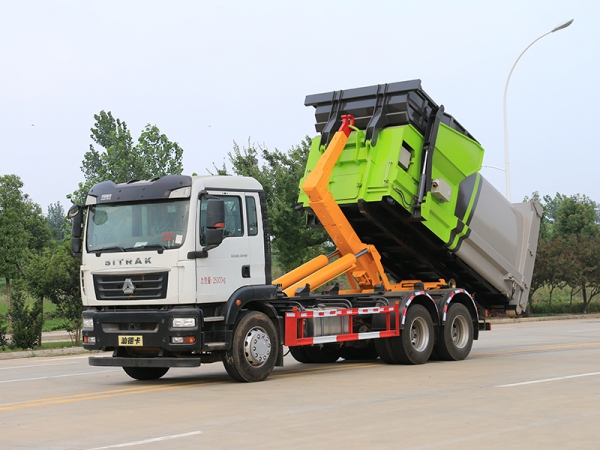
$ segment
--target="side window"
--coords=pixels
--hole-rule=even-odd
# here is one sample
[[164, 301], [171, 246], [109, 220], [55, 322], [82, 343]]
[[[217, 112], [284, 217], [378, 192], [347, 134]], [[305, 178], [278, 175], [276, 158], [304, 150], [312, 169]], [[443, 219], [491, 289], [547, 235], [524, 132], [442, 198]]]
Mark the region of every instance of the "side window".
[[[225, 218], [224, 237], [233, 237], [242, 236], [244, 232], [243, 225], [241, 202], [240, 197], [234, 196], [217, 196], [224, 201], [225, 213]], [[205, 237], [206, 233], [206, 199], [203, 198], [201, 202], [200, 211], [200, 245], [206, 245], [206, 241]]]
[[247, 222], [248, 226], [248, 236], [254, 236], [258, 234], [258, 222], [256, 206], [255, 199], [254, 197], [246, 197]]

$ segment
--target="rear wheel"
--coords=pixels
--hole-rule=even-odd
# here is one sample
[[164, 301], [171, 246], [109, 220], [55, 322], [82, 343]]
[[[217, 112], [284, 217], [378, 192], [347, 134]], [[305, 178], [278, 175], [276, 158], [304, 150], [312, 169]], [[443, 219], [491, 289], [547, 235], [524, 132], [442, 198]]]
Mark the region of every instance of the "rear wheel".
[[405, 325], [401, 332], [400, 336], [392, 339], [392, 345], [394, 352], [400, 363], [407, 364], [423, 364], [428, 360], [432, 352], [434, 341], [434, 335], [433, 322], [429, 313], [424, 306], [417, 304], [409, 308], [406, 316]]
[[388, 364], [398, 364], [399, 361], [394, 353], [392, 346], [392, 338], [382, 338], [375, 340], [375, 347], [381, 360]]
[[265, 314], [255, 311], [247, 311], [240, 314], [234, 327], [232, 345], [230, 349], [225, 352], [223, 359], [224, 366], [229, 375], [237, 381], [246, 382], [262, 381], [267, 378], [274, 368], [277, 359], [278, 341], [275, 327], [271, 321]]
[[[381, 360], [388, 364], [397, 364], [400, 362], [394, 353], [392, 346], [392, 338], [379, 338], [374, 340], [374, 346]], [[386, 330], [386, 320], [384, 316], [380, 314], [378, 314], [373, 317], [373, 330]], [[390, 322], [395, 324], [395, 313], [392, 313], [390, 317]]]
[[139, 380], [154, 380], [159, 379], [167, 373], [169, 369], [168, 367], [123, 367], [123, 369], [127, 375], [128, 375], [132, 378]]
[[309, 347], [306, 347], [306, 354], [311, 361], [315, 363], [332, 363], [337, 361], [340, 357], [340, 349], [323, 346], [313, 346]]
[[471, 350], [473, 342], [474, 331], [472, 319], [467, 307], [459, 303], [455, 303], [450, 306], [447, 316], [446, 322], [442, 329], [437, 343], [435, 348], [441, 359], [446, 360], [452, 360], [456, 361], [465, 359], [469, 354]]
[[375, 346], [373, 341], [368, 341], [366, 346], [362, 347], [342, 347], [341, 352], [341, 358], [348, 360], [374, 360], [378, 358], [378, 352]]

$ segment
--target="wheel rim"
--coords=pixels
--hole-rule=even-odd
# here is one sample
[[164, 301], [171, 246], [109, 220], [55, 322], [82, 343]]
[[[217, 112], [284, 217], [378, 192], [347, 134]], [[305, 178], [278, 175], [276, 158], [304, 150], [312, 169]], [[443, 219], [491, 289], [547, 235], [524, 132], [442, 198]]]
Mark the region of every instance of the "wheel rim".
[[267, 332], [261, 327], [255, 327], [248, 331], [245, 339], [244, 350], [245, 357], [249, 364], [255, 367], [259, 367], [265, 364], [271, 353], [271, 341]]
[[412, 345], [416, 351], [421, 352], [425, 350], [429, 342], [430, 337], [429, 334], [429, 328], [425, 319], [421, 317], [418, 317], [412, 322], [410, 330], [410, 337]]
[[469, 335], [467, 319], [463, 315], [458, 315], [453, 321], [451, 326], [452, 340], [455, 347], [460, 348], [464, 348], [467, 344], [469, 339]]

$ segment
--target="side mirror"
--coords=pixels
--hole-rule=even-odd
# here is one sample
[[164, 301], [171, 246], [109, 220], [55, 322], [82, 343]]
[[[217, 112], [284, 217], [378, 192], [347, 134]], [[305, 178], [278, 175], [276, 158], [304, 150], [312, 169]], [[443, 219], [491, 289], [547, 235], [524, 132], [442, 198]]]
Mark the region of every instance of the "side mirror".
[[75, 238], [73, 237], [71, 241], [71, 247], [72, 253], [74, 257], [81, 257], [82, 253], [82, 238]]
[[77, 257], [81, 257], [82, 249], [82, 234], [83, 212], [84, 210], [82, 206], [78, 205], [73, 205], [69, 210], [67, 214], [67, 218], [72, 220], [72, 236], [71, 245], [73, 256]]
[[220, 229], [224, 229], [225, 214], [224, 207], [224, 200], [217, 198], [207, 198], [207, 208], [206, 212], [207, 216], [206, 221], [206, 227], [209, 228]]
[[224, 236], [225, 219], [224, 200], [217, 198], [207, 198], [206, 221], [206, 240], [207, 246], [202, 250], [206, 251], [216, 247], [222, 243]]

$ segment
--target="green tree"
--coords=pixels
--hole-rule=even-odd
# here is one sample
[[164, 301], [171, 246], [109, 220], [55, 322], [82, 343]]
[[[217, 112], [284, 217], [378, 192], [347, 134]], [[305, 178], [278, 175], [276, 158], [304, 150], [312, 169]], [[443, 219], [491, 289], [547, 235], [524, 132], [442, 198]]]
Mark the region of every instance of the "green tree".
[[6, 336], [8, 328], [8, 323], [5, 318], [1, 313], [0, 316], [0, 349], [4, 349], [6, 348], [8, 343], [7, 340]]
[[[291, 270], [310, 259], [325, 251], [329, 242], [326, 232], [322, 229], [311, 228], [307, 226], [306, 217], [294, 209], [298, 205], [299, 183], [304, 173], [311, 141], [307, 136], [299, 145], [293, 147], [286, 153], [276, 150], [270, 151], [265, 147], [248, 142], [248, 147], [241, 147], [235, 142], [233, 151], [228, 154], [234, 173], [238, 175], [253, 177], [261, 183], [264, 189], [267, 203], [273, 251], [279, 266], [284, 272]], [[221, 174], [226, 174], [226, 166], [217, 170]], [[264, 160], [264, 164], [259, 164], [259, 156]]]
[[41, 332], [43, 325], [43, 314], [37, 302], [29, 306], [26, 305], [25, 298], [25, 292], [18, 282], [14, 291], [13, 301], [10, 308], [10, 315], [12, 322], [12, 329], [11, 346], [24, 349], [29, 349], [41, 344]]
[[28, 250], [39, 253], [41, 252], [48, 243], [51, 236], [51, 231], [48, 225], [47, 219], [43, 214], [42, 210], [39, 204], [32, 202], [27, 195], [26, 198], [26, 204], [25, 215], [23, 221], [23, 225], [28, 233]]
[[[549, 312], [553, 292], [556, 287], [570, 286], [571, 296], [576, 292], [580, 292], [583, 299], [584, 312], [586, 312], [590, 301], [600, 293], [600, 233], [598, 204], [585, 195], [566, 196], [558, 193], [554, 197], [544, 196], [542, 202], [544, 209], [531, 291], [545, 285], [551, 290], [548, 305]], [[536, 191], [532, 197], [539, 200], [539, 195]]]
[[578, 194], [570, 197], [563, 197], [556, 211], [556, 216], [555, 233], [565, 236], [571, 234], [584, 234], [588, 236], [593, 236], [597, 234], [599, 230], [598, 225], [598, 205], [587, 196]]
[[566, 284], [573, 287], [577, 286], [582, 296], [584, 313], [586, 313], [590, 302], [600, 293], [600, 236], [598, 233], [591, 235], [581, 233], [579, 234], [570, 234], [566, 239], [568, 243], [566, 248], [572, 252], [566, 255], [569, 260], [565, 267], [565, 278]]
[[23, 183], [17, 175], [5, 175], [0, 177], [0, 249], [0, 274], [6, 279], [7, 298], [9, 309], [11, 304], [11, 281], [19, 276], [19, 263], [23, 257], [32, 237], [28, 228], [35, 221], [28, 216], [32, 216], [31, 203], [27, 195], [22, 192]]
[[47, 247], [42, 255], [33, 255], [29, 260], [24, 270], [24, 278], [26, 282], [28, 292], [42, 302], [45, 297], [51, 300], [56, 306], [64, 322], [65, 329], [70, 332], [77, 346], [80, 342], [81, 320], [82, 306], [79, 282], [80, 260], [72, 256], [69, 242], [64, 242], [53, 247]]
[[532, 193], [531, 198], [527, 196], [525, 197], [524, 201], [535, 200], [539, 202], [542, 206], [544, 211], [541, 221], [540, 228], [540, 239], [551, 239], [554, 235], [555, 231], [554, 227], [558, 219], [558, 210], [562, 202], [568, 196], [558, 193], [556, 193], [554, 197], [547, 195], [542, 196], [536, 191]]
[[90, 144], [89, 151], [85, 153], [81, 168], [83, 172], [85, 180], [74, 193], [68, 196], [74, 203], [84, 203], [88, 191], [97, 182], [109, 180], [119, 183], [135, 180], [149, 179], [170, 174], [180, 174], [183, 168], [182, 164], [183, 150], [177, 142], [172, 142], [154, 126], [147, 124], [135, 146], [126, 122], [114, 118], [111, 112], [102, 111], [94, 116], [95, 122], [92, 128], [90, 137], [99, 149]]
[[[35, 299], [35, 302], [43, 317], [44, 313], [44, 299], [49, 288], [53, 282], [53, 270], [51, 257], [53, 252], [52, 248], [56, 248], [56, 245], [50, 245], [39, 253], [28, 251], [24, 257], [21, 269], [23, 279], [24, 289], [29, 295]], [[41, 342], [41, 330], [40, 328], [39, 342]]]
[[47, 220], [48, 226], [50, 229], [51, 237], [53, 240], [62, 241], [64, 240], [68, 226], [66, 221], [64, 208], [60, 202], [57, 202], [48, 206]]

